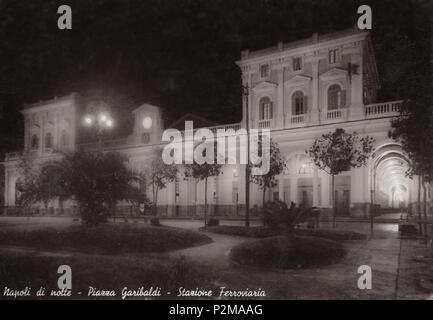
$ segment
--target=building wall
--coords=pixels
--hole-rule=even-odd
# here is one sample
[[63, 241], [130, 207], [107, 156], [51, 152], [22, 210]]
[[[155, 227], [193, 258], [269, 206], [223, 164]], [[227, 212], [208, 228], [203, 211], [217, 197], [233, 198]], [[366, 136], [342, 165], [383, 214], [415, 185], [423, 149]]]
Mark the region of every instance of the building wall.
[[[275, 199], [328, 209], [332, 207], [331, 180], [328, 174], [317, 169], [306, 155], [306, 151], [317, 137], [340, 128], [363, 135], [374, 137], [376, 147], [381, 155], [391, 151], [380, 148], [391, 143], [388, 136], [392, 117], [398, 115], [398, 102], [373, 104], [379, 85], [374, 55], [368, 33], [348, 30], [340, 33], [322, 36], [314, 35], [309, 39], [291, 44], [279, 43], [277, 47], [255, 52], [242, 51], [242, 59], [236, 63], [241, 67], [243, 84], [249, 88], [248, 95], [243, 104], [243, 119], [241, 123], [226, 126], [238, 129], [247, 125], [247, 105], [249, 116], [249, 128], [270, 128], [272, 139], [279, 145], [282, 155], [288, 164], [288, 170], [278, 177], [278, 185], [264, 195], [266, 200]], [[78, 99], [73, 95], [26, 107], [23, 112], [25, 123], [25, 151], [34, 154], [41, 163], [53, 157], [52, 149], [66, 147], [72, 150], [76, 147], [76, 131]], [[163, 131], [160, 108], [145, 104], [133, 111], [135, 119], [133, 134], [126, 139], [107, 143], [105, 149], [124, 153], [129, 157], [131, 168], [138, 171], [144, 170], [151, 160], [152, 153], [164, 146], [166, 142], [161, 141]], [[386, 195], [377, 190], [373, 172], [379, 155], [365, 167], [345, 172], [335, 178], [336, 194], [342, 214], [366, 215], [372, 201], [372, 192], [376, 194], [375, 202], [384, 206], [390, 202]], [[207, 197], [210, 205], [221, 214], [241, 215], [245, 206], [245, 165], [224, 165], [222, 172], [218, 177], [209, 179]], [[201, 214], [205, 196], [204, 182], [185, 178], [180, 174], [176, 182], [170, 184], [158, 194], [158, 204], [167, 215], [188, 215]], [[15, 184], [19, 174], [17, 168], [19, 157], [11, 155], [5, 161], [6, 186], [5, 191], [6, 206], [15, 206]], [[336, 110], [328, 110], [328, 88], [335, 84], [340, 85], [343, 102]], [[295, 91], [302, 91], [305, 96], [305, 112], [298, 115], [293, 114], [292, 96]], [[268, 119], [260, 119], [260, 101], [264, 96], [270, 99], [273, 111]], [[260, 206], [263, 201], [263, 193], [257, 185], [251, 184], [251, 206]], [[416, 184], [409, 182], [409, 203], [414, 201]], [[49, 131], [53, 137], [53, 148], [46, 147], [44, 138]], [[61, 132], [67, 132], [70, 137], [66, 146], [62, 143]], [[301, 58], [302, 69], [294, 70], [294, 61]], [[35, 134], [40, 142], [36, 148], [32, 148], [32, 138]], [[336, 50], [336, 59], [331, 64], [330, 57], [331, 50]], [[85, 150], [94, 150], [95, 144], [81, 145]], [[400, 152], [398, 146], [392, 145], [391, 150]], [[59, 207], [60, 203], [52, 202], [52, 206]], [[267, 72], [262, 73], [262, 66], [267, 67]], [[152, 200], [152, 192], [148, 190], [147, 194]], [[154, 126], [145, 127], [145, 122]]]
[[[237, 63], [241, 69], [244, 86], [248, 86], [250, 93], [249, 98], [244, 100], [243, 115], [246, 122], [246, 105], [248, 101], [250, 127], [288, 128], [327, 123], [339, 121], [362, 119], [364, 115], [364, 101], [374, 103], [375, 94], [379, 87], [374, 57], [371, 47], [369, 35], [365, 32], [347, 31], [344, 35], [323, 38], [313, 35], [312, 39], [306, 39], [302, 45], [286, 46], [279, 44], [276, 48], [267, 50], [263, 52], [243, 52], [242, 59]], [[339, 85], [342, 91], [340, 97], [346, 102], [337, 110], [328, 110], [328, 89], [333, 85]], [[259, 102], [263, 97], [268, 97], [272, 103], [274, 116], [268, 121], [260, 121]], [[299, 115], [293, 114], [293, 94], [298, 91], [303, 92], [306, 97], [304, 113]], [[301, 70], [295, 70], [294, 64], [295, 59], [301, 59]], [[263, 65], [270, 69], [265, 75], [262, 71]], [[330, 58], [331, 52], [335, 52], [335, 60]]]

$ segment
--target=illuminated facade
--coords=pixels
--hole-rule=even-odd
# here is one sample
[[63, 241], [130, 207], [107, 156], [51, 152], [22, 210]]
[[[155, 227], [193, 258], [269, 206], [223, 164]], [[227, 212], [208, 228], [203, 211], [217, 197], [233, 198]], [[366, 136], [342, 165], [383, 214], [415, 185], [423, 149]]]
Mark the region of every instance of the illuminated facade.
[[[367, 215], [372, 203], [385, 208], [410, 207], [416, 200], [418, 182], [416, 177], [412, 180], [405, 177], [407, 161], [399, 145], [387, 137], [392, 117], [398, 115], [399, 101], [376, 103], [376, 95], [380, 87], [373, 49], [368, 32], [346, 30], [336, 33], [321, 35], [314, 34], [310, 38], [257, 51], [242, 51], [241, 58], [237, 63], [241, 70], [243, 85], [250, 89], [243, 105], [243, 120], [239, 123], [212, 127], [209, 129], [228, 128], [235, 129], [244, 128], [248, 120], [250, 128], [270, 128], [273, 141], [277, 142], [287, 163], [287, 170], [278, 177], [278, 185], [266, 194], [266, 200], [278, 199], [286, 202], [320, 207], [325, 211], [331, 207], [331, 183], [329, 175], [315, 167], [305, 152], [317, 137], [339, 128], [362, 135], [369, 135], [375, 139], [375, 156], [366, 167], [344, 172], [335, 178], [336, 189], [335, 194], [338, 212], [343, 215]], [[22, 110], [25, 122], [24, 152], [34, 154], [40, 163], [59, 155], [53, 150], [60, 149], [74, 150], [77, 146], [77, 124], [79, 120], [80, 96], [73, 95], [29, 106]], [[133, 132], [128, 138], [103, 142], [103, 150], [114, 150], [128, 154], [131, 167], [137, 170], [143, 169], [148, 163], [149, 156], [155, 147], [162, 146], [161, 137], [164, 130], [160, 108], [145, 104], [133, 111], [135, 121]], [[212, 212], [219, 215], [242, 216], [245, 204], [245, 171], [242, 165], [225, 165], [222, 174], [209, 180], [208, 197]], [[159, 193], [158, 205], [162, 215], [172, 216], [201, 215], [204, 198], [203, 182], [197, 182], [181, 177]], [[21, 154], [13, 153], [5, 157], [5, 201], [7, 206], [15, 206], [17, 197], [16, 185], [19, 178], [17, 167]], [[251, 206], [262, 204], [262, 191], [255, 185], [251, 183]], [[83, 149], [95, 150], [98, 144], [80, 144]], [[53, 200], [52, 206], [56, 208], [60, 205]], [[248, 105], [249, 120], [246, 111]]]

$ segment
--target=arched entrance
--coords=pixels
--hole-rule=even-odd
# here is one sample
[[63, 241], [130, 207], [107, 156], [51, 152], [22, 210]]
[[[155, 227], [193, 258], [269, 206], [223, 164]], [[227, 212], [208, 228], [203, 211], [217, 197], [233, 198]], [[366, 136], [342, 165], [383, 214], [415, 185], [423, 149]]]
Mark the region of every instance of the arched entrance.
[[378, 148], [375, 152], [376, 155], [372, 162], [371, 169], [371, 178], [370, 180], [372, 203], [377, 208], [398, 212], [406, 209], [411, 201], [412, 191], [412, 180], [406, 175], [409, 161], [402, 151], [401, 146], [396, 143], [389, 143]]

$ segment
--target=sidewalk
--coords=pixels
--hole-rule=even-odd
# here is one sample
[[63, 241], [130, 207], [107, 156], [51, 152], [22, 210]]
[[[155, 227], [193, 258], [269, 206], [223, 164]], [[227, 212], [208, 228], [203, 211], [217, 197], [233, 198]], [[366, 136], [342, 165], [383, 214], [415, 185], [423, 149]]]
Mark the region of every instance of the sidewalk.
[[[266, 291], [268, 299], [429, 299], [433, 293], [419, 285], [421, 279], [425, 279], [424, 284], [433, 279], [433, 261], [423, 262], [417, 262], [413, 259], [419, 255], [426, 255], [431, 251], [417, 240], [399, 239], [398, 228], [397, 224], [376, 224], [374, 236], [364, 241], [348, 241], [344, 242], [348, 252], [346, 257], [338, 263], [324, 267], [307, 269], [272, 271], [242, 266], [232, 265], [229, 259], [230, 249], [237, 244], [246, 241], [255, 241], [252, 239], [207, 233], [215, 242], [203, 246], [176, 251], [170, 254], [177, 256], [182, 256], [209, 266], [209, 272], [213, 272], [218, 284], [234, 290], [256, 289], [260, 288]], [[360, 265], [369, 265], [372, 270], [372, 282], [373, 288], [369, 290], [360, 290], [357, 285], [359, 276], [358, 269]], [[343, 229], [357, 231], [369, 235], [369, 223], [343, 223], [339, 222], [336, 227]]]

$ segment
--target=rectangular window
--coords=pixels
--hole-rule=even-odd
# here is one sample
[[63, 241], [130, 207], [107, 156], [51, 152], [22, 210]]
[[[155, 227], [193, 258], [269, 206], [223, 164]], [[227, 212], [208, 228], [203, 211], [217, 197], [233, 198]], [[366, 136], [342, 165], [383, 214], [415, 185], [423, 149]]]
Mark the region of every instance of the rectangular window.
[[269, 76], [269, 67], [266, 63], [265, 65], [261, 65], [260, 68], [260, 76], [261, 78], [265, 78]]
[[304, 97], [303, 96], [301, 97], [296, 97], [295, 102], [295, 114], [298, 115], [304, 114], [304, 109], [303, 105], [304, 101]]
[[300, 57], [294, 57], [292, 61], [293, 65], [293, 71], [298, 71], [302, 70], [302, 58]]
[[262, 102], [262, 103], [259, 110], [259, 119], [261, 120], [265, 120], [272, 119], [273, 117], [273, 107], [272, 102]]
[[328, 60], [329, 64], [333, 64], [337, 63], [338, 53], [338, 49], [332, 49], [328, 51]]
[[269, 75], [269, 65], [267, 64], [265, 64], [260, 66], [260, 77], [263, 78], [267, 78]]
[[264, 119], [271, 119], [272, 117], [272, 109], [270, 103], [266, 103], [265, 105], [264, 103], [263, 113], [264, 111]]
[[237, 204], [238, 202], [238, 189], [237, 187], [233, 187], [232, 192], [232, 202]]

